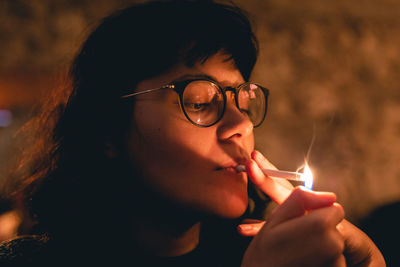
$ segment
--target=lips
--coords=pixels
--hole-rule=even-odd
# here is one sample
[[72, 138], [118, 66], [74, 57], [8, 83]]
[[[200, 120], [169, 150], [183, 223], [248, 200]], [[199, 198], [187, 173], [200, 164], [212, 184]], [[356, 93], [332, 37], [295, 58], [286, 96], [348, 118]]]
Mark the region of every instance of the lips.
[[239, 173], [242, 171], [239, 171], [236, 167], [239, 165], [245, 165], [246, 161], [246, 159], [242, 159], [243, 158], [233, 161], [228, 162], [230, 163], [222, 164], [222, 166], [217, 167], [216, 170], [224, 170], [235, 173]]
[[219, 168], [219, 170], [227, 171], [233, 173], [240, 173], [235, 169], [237, 168], [231, 167], [222, 167], [224, 168]]

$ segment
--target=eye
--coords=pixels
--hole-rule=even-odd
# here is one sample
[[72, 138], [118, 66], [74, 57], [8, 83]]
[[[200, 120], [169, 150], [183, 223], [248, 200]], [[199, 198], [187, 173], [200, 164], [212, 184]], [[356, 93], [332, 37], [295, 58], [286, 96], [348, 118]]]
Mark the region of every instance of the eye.
[[210, 103], [185, 103], [185, 110], [189, 112], [200, 112], [205, 110], [210, 107]]
[[245, 92], [241, 91], [239, 95], [239, 109], [241, 112], [246, 114], [249, 115], [250, 111], [250, 104], [251, 98], [250, 100], [248, 92], [244, 91]]

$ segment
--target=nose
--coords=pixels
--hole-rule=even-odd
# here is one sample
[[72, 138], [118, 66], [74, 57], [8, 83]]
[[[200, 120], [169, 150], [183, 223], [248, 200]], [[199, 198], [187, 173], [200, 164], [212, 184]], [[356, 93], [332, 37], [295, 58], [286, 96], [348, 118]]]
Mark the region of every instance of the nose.
[[[228, 100], [226, 104], [226, 109], [224, 115], [219, 124], [218, 130], [217, 131], [217, 135], [220, 140], [225, 141], [239, 139], [246, 137], [253, 134], [253, 128], [254, 128], [253, 124], [247, 116], [247, 115], [241, 112], [236, 105], [233, 101]], [[229, 96], [228, 99], [232, 99]]]

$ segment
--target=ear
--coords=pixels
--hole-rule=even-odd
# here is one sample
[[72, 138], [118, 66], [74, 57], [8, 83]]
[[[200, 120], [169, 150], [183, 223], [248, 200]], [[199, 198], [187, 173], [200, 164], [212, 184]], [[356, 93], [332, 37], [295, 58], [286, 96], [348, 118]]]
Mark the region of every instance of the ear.
[[115, 145], [111, 143], [107, 143], [105, 144], [105, 148], [104, 152], [107, 157], [111, 159], [118, 157], [119, 153], [119, 152]]

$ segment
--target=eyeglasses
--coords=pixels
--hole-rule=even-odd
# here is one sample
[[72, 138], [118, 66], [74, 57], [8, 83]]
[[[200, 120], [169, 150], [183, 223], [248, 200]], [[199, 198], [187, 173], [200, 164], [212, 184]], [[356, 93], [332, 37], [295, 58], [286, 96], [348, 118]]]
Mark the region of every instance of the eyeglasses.
[[220, 121], [224, 114], [226, 107], [227, 97], [226, 92], [231, 91], [237, 108], [250, 119], [254, 127], [261, 125], [266, 115], [267, 110], [269, 90], [257, 84], [253, 83], [247, 82], [236, 87], [222, 87], [212, 80], [204, 79], [190, 79], [169, 84], [158, 88], [150, 89], [122, 96], [121, 98], [128, 98], [139, 95], [152, 92], [163, 89], [173, 89], [179, 96], [179, 102], [181, 109], [188, 120], [195, 125], [201, 127], [208, 127], [213, 125]]

